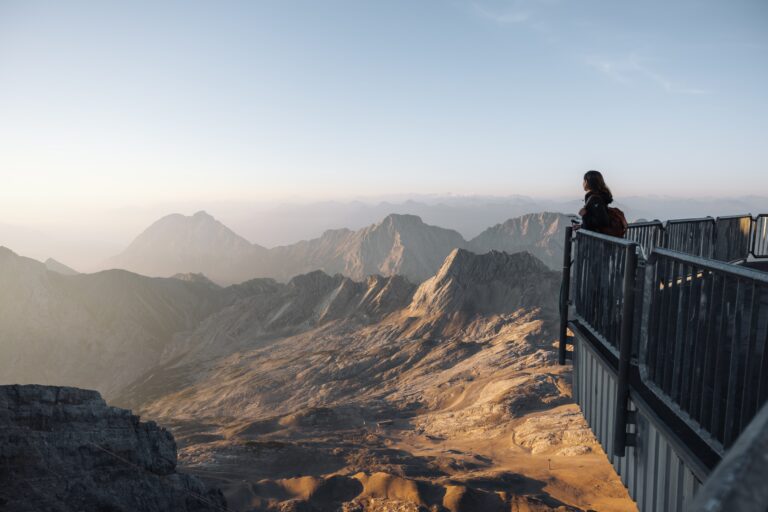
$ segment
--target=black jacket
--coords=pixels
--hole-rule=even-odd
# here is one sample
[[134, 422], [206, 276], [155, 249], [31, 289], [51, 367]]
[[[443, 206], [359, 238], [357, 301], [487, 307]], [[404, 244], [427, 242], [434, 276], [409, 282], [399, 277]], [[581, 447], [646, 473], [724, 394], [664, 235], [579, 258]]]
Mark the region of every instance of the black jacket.
[[603, 227], [607, 227], [610, 221], [607, 207], [614, 199], [608, 194], [604, 194], [597, 192], [588, 192], [585, 196], [585, 202], [586, 214], [582, 216], [582, 224], [583, 228], [591, 230], [596, 230]]

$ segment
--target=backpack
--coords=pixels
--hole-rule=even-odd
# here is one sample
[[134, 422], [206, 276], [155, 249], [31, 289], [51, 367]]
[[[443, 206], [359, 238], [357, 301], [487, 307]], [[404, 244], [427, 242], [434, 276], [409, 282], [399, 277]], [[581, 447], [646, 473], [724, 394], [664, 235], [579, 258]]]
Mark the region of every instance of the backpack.
[[607, 209], [609, 220], [608, 225], [597, 230], [604, 234], [615, 237], [624, 238], [628, 228], [628, 224], [624, 214], [619, 208], [611, 207], [607, 207]]

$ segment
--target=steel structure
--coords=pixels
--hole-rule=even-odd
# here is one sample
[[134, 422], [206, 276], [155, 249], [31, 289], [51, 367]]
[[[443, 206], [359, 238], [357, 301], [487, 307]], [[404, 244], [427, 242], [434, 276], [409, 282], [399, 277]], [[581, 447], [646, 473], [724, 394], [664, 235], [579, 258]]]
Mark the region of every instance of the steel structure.
[[691, 510], [694, 497], [713, 471], [768, 400], [768, 274], [739, 264], [767, 253], [768, 215], [738, 216], [633, 224], [626, 240], [584, 230], [566, 232], [561, 307], [560, 363], [572, 358], [574, 366], [574, 395], [588, 422], [641, 510]]

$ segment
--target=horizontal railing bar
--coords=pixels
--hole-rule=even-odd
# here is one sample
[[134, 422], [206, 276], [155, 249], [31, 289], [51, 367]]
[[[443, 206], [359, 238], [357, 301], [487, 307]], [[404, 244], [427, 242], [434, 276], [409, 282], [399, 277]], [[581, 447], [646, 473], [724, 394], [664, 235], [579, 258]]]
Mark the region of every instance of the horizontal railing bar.
[[663, 228], [663, 224], [662, 221], [658, 220], [652, 220], [654, 221], [649, 221], [637, 222], [629, 223], [628, 226], [630, 228], [635, 227], [640, 228], [638, 227], [657, 226]]
[[679, 219], [675, 219], [666, 221], [666, 225], [673, 224], [677, 224], [697, 222], [710, 221], [714, 223], [715, 222], [715, 218], [709, 216], [707, 217], [695, 218]]
[[614, 237], [597, 232], [588, 230], [582, 228], [577, 231], [577, 235], [589, 236], [595, 238], [617, 245], [624, 247], [627, 247], [631, 245], [637, 245], [637, 243], [633, 241], [620, 238]]
[[733, 264], [686, 254], [681, 252], [657, 247], [653, 249], [649, 258], [649, 263], [654, 257], [654, 255], [667, 257], [675, 260], [693, 265], [703, 269], [726, 273], [747, 279], [755, 280], [768, 285], [768, 273]]
[[730, 220], [737, 219], [748, 218], [752, 219], [753, 218], [751, 214], [740, 214], [742, 215], [738, 215], [720, 216], [716, 217], [716, 220]]

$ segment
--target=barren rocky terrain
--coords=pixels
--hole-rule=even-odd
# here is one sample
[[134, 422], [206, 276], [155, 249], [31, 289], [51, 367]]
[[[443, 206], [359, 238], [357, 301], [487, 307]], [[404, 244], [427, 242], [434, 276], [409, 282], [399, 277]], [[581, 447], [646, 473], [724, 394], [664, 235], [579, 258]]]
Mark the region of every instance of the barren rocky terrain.
[[267, 309], [254, 298], [241, 300], [204, 322], [197, 331], [176, 336], [163, 355], [163, 362], [115, 399], [172, 428], [179, 442], [181, 466], [222, 490], [235, 510], [444, 510], [455, 511], [536, 510], [633, 510], [633, 505], [570, 397], [570, 368], [557, 365], [555, 348], [556, 302], [560, 276], [526, 253], [479, 255], [455, 249], [435, 275], [415, 289], [405, 281], [376, 277], [365, 284], [317, 273], [292, 281], [280, 300]]
[[[432, 276], [417, 285], [401, 275], [371, 275], [362, 280], [315, 271], [293, 277], [286, 284], [266, 277], [223, 288], [200, 274], [178, 274], [172, 278], [149, 278], [120, 270], [65, 276], [7, 250], [0, 251], [3, 313], [3, 380], [94, 387], [105, 394], [109, 404], [125, 407], [172, 430], [179, 447], [179, 467], [222, 491], [232, 511], [345, 511], [433, 510], [457, 512], [508, 510], [634, 510], [634, 506], [571, 398], [570, 367], [556, 365], [557, 300], [561, 276], [530, 254], [493, 251], [481, 254], [454, 248]], [[517, 225], [497, 228], [501, 237], [507, 229], [532, 229]]]

